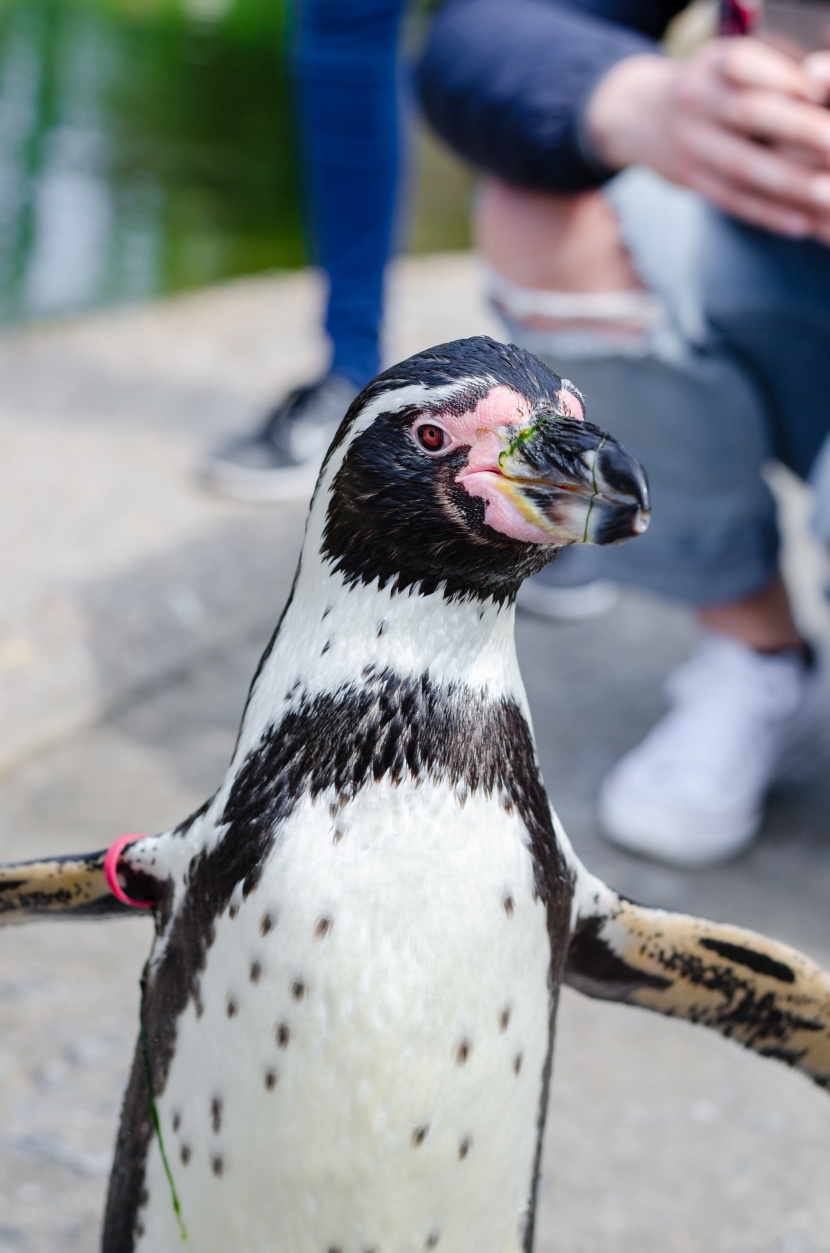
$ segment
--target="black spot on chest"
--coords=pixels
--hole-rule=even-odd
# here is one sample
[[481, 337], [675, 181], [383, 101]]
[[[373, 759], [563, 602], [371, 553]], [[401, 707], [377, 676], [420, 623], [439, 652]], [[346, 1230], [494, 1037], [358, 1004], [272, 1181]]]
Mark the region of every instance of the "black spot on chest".
[[472, 1047], [470, 1040], [465, 1039], [460, 1042], [455, 1051], [455, 1055], [456, 1063], [460, 1066], [465, 1065], [469, 1057]]
[[[241, 765], [221, 820], [229, 825], [228, 835], [213, 855], [219, 871], [224, 849], [243, 837], [249, 851], [249, 871], [242, 891], [251, 891], [261, 871], [262, 853], [302, 797], [333, 791], [346, 802], [367, 786], [387, 778], [397, 785], [406, 777], [449, 785], [458, 791], [490, 795], [510, 813], [517, 810], [532, 837], [534, 857], [545, 873], [540, 876], [540, 892], [546, 899], [554, 885], [569, 882], [556, 841], [530, 732], [520, 707], [510, 698], [493, 700], [462, 685], [436, 685], [425, 676], [404, 678], [387, 671], [366, 674], [365, 681], [311, 697], [300, 696], [293, 708], [269, 731]], [[514, 898], [505, 895], [504, 907], [508, 917], [514, 910]], [[228, 852], [228, 871], [238, 871]]]
[[[240, 886], [243, 898], [253, 892], [280, 828], [302, 798], [332, 791], [345, 801], [382, 779], [398, 784], [408, 777], [487, 796], [518, 814], [529, 834], [536, 890], [546, 904], [553, 952], [563, 953], [573, 885], [554, 832], [529, 728], [520, 707], [510, 698], [492, 700], [461, 685], [436, 685], [425, 676], [403, 678], [386, 670], [334, 692], [298, 697], [297, 703], [248, 755], [235, 778], [221, 820], [228, 830], [219, 845], [193, 859], [189, 889], [172, 923], [163, 959], [153, 986], [159, 996], [158, 1058], [166, 1072], [174, 1020], [197, 990], [217, 918]], [[325, 939], [333, 926], [332, 918], [319, 918], [312, 929], [315, 939]], [[260, 934], [268, 935], [276, 920], [268, 911], [260, 919]], [[516, 908], [513, 896], [504, 896], [503, 907], [509, 918]], [[232, 999], [227, 1008], [231, 1016], [237, 1008]]]
[[[537, 891], [546, 906], [553, 961], [550, 972], [552, 998], [561, 976], [559, 960], [565, 953], [573, 883], [555, 836], [530, 730], [518, 705], [510, 699], [491, 700], [464, 687], [432, 684], [426, 676], [411, 679], [384, 672], [368, 675], [362, 683], [312, 697], [297, 694], [295, 705], [246, 757], [234, 781], [220, 821], [227, 826], [221, 842], [192, 859], [186, 895], [166, 926], [164, 954], [146, 982], [143, 1009], [155, 1097], [164, 1091], [175, 1046], [178, 1019], [190, 1000], [199, 1003], [199, 983], [215, 933], [216, 921], [229, 905], [254, 893], [281, 826], [301, 799], [333, 791], [344, 803], [383, 778], [399, 785], [406, 777], [482, 794], [517, 814], [528, 832]], [[145, 1067], [137, 1057], [128, 1093], [118, 1152], [145, 1152], [151, 1131]], [[124, 1242], [112, 1242], [112, 1250], [129, 1249], [138, 1208], [136, 1187], [125, 1179], [123, 1192], [112, 1188], [108, 1213]], [[312, 928], [314, 939], [325, 943], [336, 920], [320, 917]], [[273, 911], [260, 915], [259, 932], [266, 936], [279, 922]], [[291, 1035], [287, 1024], [279, 1024], [277, 1044], [286, 1049]], [[236, 996], [229, 996], [224, 1008], [229, 1017], [237, 1016]], [[269, 1071], [263, 1079], [266, 1091], [276, 1087], [277, 1073]]]

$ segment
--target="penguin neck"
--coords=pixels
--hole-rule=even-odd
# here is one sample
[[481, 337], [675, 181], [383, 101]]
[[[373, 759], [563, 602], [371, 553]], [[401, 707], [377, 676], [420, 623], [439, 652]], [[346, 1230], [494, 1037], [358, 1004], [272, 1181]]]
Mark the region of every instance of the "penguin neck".
[[254, 683], [242, 727], [238, 752], [247, 752], [267, 729], [277, 723], [291, 708], [318, 695], [356, 689], [382, 674], [415, 680], [492, 701], [511, 700], [528, 716], [527, 704], [516, 657], [514, 633], [515, 606], [485, 598], [446, 599], [442, 587], [427, 595], [414, 588], [394, 592], [393, 587], [346, 581], [331, 563], [303, 552], [291, 596], [269, 652]]

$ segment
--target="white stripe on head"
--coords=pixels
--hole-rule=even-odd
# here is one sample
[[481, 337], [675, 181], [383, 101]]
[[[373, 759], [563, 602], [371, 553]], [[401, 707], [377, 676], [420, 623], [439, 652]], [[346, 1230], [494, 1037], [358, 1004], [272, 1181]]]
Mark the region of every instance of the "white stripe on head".
[[331, 565], [322, 555], [323, 539], [329, 498], [334, 481], [352, 445], [381, 415], [394, 413], [409, 406], [422, 407], [425, 412], [445, 404], [477, 386], [486, 385], [489, 389], [498, 385], [498, 380], [489, 375], [468, 375], [452, 383], [437, 387], [415, 383], [383, 392], [365, 405], [354, 418], [346, 435], [324, 462], [312, 498], [305, 529], [305, 536], [300, 562], [300, 578], [310, 562], [314, 560]]
[[381, 415], [392, 414], [410, 406], [422, 408], [425, 413], [434, 410], [461, 395], [483, 385], [491, 388], [498, 385], [498, 380], [488, 375], [468, 375], [450, 384], [438, 387], [415, 383], [383, 392], [365, 405], [355, 417], [345, 437], [325, 462], [318, 481], [312, 503], [312, 514], [317, 501], [330, 492], [335, 477], [343, 463], [353, 442], [366, 431]]
[[426, 413], [479, 386], [498, 387], [498, 379], [473, 374], [441, 388], [413, 384], [378, 395], [359, 412], [342, 443], [335, 448], [321, 473], [308, 518], [300, 570], [279, 637], [254, 690], [245, 716], [237, 758], [249, 750], [280, 708], [291, 703], [293, 688], [312, 696], [323, 691], [335, 691], [360, 678], [365, 666], [419, 676], [427, 673], [438, 684], [462, 683], [493, 698], [514, 698], [529, 718], [513, 640], [513, 605], [463, 600], [451, 604], [444, 599], [442, 587], [427, 597], [411, 589], [397, 593], [390, 587], [348, 585], [329, 559], [322, 557], [323, 534], [332, 486], [352, 444], [379, 417], [410, 406], [421, 406]]

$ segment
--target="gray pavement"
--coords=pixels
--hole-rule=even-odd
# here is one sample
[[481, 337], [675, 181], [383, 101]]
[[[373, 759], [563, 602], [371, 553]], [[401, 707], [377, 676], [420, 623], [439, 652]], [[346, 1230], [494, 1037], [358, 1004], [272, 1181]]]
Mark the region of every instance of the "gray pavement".
[[[274, 390], [314, 367], [313, 282], [298, 276], [239, 285], [164, 305], [12, 337], [0, 344], [0, 508], [14, 538], [0, 567], [0, 689], [6, 774], [0, 781], [0, 860], [101, 847], [123, 830], [160, 831], [183, 816], [212, 790], [225, 768], [251, 672], [288, 587], [303, 527], [301, 508], [240, 509], [199, 493], [188, 474], [203, 441], [249, 418]], [[800, 1078], [694, 1028], [564, 994], [544, 1174], [539, 1249], [550, 1253], [830, 1253], [830, 1102]], [[761, 839], [744, 859], [717, 872], [678, 874], [616, 853], [596, 835], [592, 806], [598, 780], [611, 761], [641, 735], [662, 708], [660, 681], [688, 650], [694, 631], [683, 611], [627, 594], [611, 614], [594, 622], [555, 627], [527, 618], [519, 623], [520, 650], [549, 790], [581, 856], [592, 869], [636, 899], [709, 914], [775, 934], [830, 964], [830, 744], [815, 775], [800, 787], [775, 793]], [[93, 1251], [121, 1095], [136, 1027], [137, 979], [151, 939], [147, 920], [33, 926], [0, 933], [0, 1253]], [[392, 353], [489, 326], [466, 257], [409, 263], [399, 275], [393, 308]], [[789, 561], [803, 613], [826, 642], [828, 621], [814, 593], [815, 559], [799, 531], [800, 494], [786, 483], [782, 495], [792, 524]]]
[[[29, 751], [76, 729], [141, 689], [191, 665], [194, 657], [268, 622], [275, 616], [274, 563], [293, 560], [302, 522], [300, 511], [257, 511], [199, 490], [193, 475], [205, 448], [225, 435], [249, 428], [286, 388], [309, 379], [323, 364], [317, 314], [321, 290], [312, 273], [246, 281], [172, 300], [0, 337], [0, 745], [0, 769], [22, 759]], [[473, 263], [464, 255], [403, 262], [391, 280], [389, 356], [396, 360], [430, 343], [497, 328], [480, 300]]]

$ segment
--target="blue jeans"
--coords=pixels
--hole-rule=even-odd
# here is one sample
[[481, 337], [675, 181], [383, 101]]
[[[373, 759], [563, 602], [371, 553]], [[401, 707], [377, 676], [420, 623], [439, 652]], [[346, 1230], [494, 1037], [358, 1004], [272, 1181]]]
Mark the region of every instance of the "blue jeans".
[[777, 571], [779, 541], [774, 501], [761, 473], [765, 462], [776, 458], [815, 485], [817, 530], [826, 543], [830, 537], [830, 249], [811, 242], [792, 241], [750, 228], [722, 215], [689, 192], [672, 186], [646, 170], [635, 169], [617, 177], [606, 190], [641, 280], [664, 302], [665, 320], [629, 355], [585, 348], [569, 358], [557, 350], [557, 334], [530, 332], [514, 323], [510, 332], [573, 380], [586, 393], [589, 418], [621, 439], [644, 463], [652, 486], [653, 516], [649, 533], [630, 545], [590, 554], [591, 571], [700, 606], [731, 602], [763, 589]]
[[308, 205], [309, 232], [314, 255], [330, 280], [325, 324], [332, 348], [331, 368], [361, 387], [379, 371], [384, 272], [393, 244], [400, 159], [400, 129], [398, 79], [398, 36], [404, 0], [297, 0], [296, 30], [293, 41], [293, 60], [298, 102], [299, 145]]

